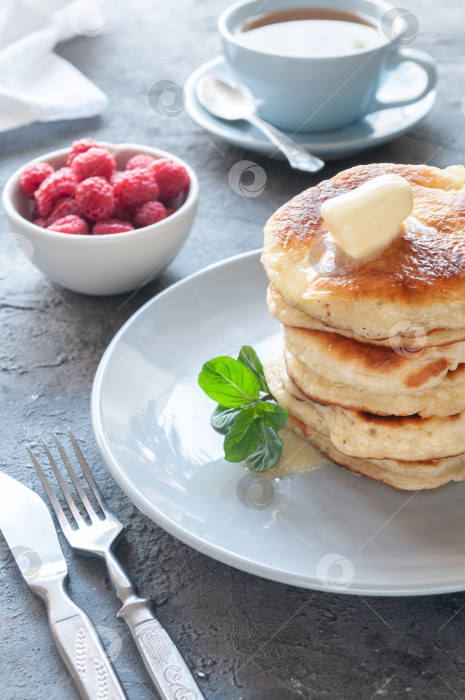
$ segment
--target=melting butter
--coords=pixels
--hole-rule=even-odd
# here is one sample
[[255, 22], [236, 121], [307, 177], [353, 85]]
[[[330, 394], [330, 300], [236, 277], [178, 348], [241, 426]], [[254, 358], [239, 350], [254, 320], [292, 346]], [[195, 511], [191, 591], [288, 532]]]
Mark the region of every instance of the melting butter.
[[393, 174], [387, 174], [374, 178], [351, 191], [325, 201], [321, 208], [322, 217], [335, 243], [353, 259], [374, 258], [391, 243], [403, 229], [402, 224], [412, 211], [413, 205], [413, 196], [411, 187], [406, 178]]
[[327, 461], [324, 455], [311, 445], [308, 440], [299, 436], [289, 427], [285, 426], [279, 433], [284, 442], [280, 459], [274, 467], [264, 472], [260, 472], [260, 476], [268, 479], [281, 478], [288, 475], [303, 473], [316, 469], [324, 465]]

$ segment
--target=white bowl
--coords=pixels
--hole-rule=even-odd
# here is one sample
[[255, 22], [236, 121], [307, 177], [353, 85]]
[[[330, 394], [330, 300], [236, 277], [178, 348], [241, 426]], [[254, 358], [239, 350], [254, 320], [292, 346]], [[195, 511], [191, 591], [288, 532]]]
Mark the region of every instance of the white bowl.
[[[193, 170], [181, 159], [165, 151], [135, 144], [112, 144], [100, 142], [115, 156], [118, 169], [122, 169], [130, 158], [138, 153], [148, 154], [156, 158], [168, 158], [181, 164], [187, 169], [191, 180], [188, 195], [182, 196], [179, 208], [174, 214], [153, 225], [127, 232], [101, 235], [75, 235], [52, 231], [37, 226], [30, 220], [34, 203], [24, 195], [19, 185], [19, 178], [25, 166], [16, 171], [8, 180], [3, 191], [3, 205], [13, 234], [18, 244], [24, 249], [35, 266], [56, 283], [73, 291], [91, 295], [111, 295], [124, 293], [142, 286], [152, 281], [177, 253], [187, 238], [193, 222], [198, 202], [198, 180]], [[57, 169], [65, 164], [70, 148], [45, 154], [33, 162], [47, 161]]]

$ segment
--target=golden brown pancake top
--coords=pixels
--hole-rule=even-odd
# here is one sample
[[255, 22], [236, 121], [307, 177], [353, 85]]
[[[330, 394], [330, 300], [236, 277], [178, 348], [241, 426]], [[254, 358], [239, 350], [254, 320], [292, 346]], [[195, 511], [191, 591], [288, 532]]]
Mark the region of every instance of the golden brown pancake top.
[[394, 173], [405, 177], [412, 186], [414, 199], [413, 216], [421, 226], [407, 226], [406, 231], [394, 240], [390, 246], [375, 259], [365, 262], [355, 261], [341, 251], [337, 253], [334, 270], [312, 279], [312, 288], [315, 292], [329, 293], [333, 296], [352, 300], [363, 297], [380, 299], [388, 295], [391, 301], [402, 300], [407, 303], [414, 298], [416, 304], [432, 299], [431, 295], [451, 298], [461, 302], [465, 297], [465, 189], [445, 189], [453, 186], [443, 171], [424, 165], [368, 164], [346, 170], [297, 196], [276, 212], [267, 225], [265, 240], [265, 251], [271, 248], [282, 254], [291, 249], [301, 248], [311, 256], [312, 248], [326, 239], [329, 233], [320, 215], [321, 204], [328, 199], [344, 193], [381, 174]]

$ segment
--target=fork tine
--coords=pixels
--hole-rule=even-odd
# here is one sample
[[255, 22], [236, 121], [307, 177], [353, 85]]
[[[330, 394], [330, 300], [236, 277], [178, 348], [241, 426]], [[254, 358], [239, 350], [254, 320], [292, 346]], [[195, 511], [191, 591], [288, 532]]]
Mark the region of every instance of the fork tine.
[[67, 455], [56, 434], [54, 433], [54, 438], [66, 468], [75, 488], [77, 493], [91, 520], [99, 520], [92, 505], [79, 480], [74, 469], [69, 460]]
[[41, 465], [29, 445], [28, 443], [26, 447], [29, 455], [39, 477], [45, 490], [63, 531], [69, 526], [69, 522], [64, 512], [52, 486]]
[[95, 498], [103, 512], [106, 516], [108, 513], [108, 508], [104, 499], [94, 479], [86, 461], [78, 444], [71, 430], [68, 427], [68, 434], [72, 443], [76, 456], [80, 464], [82, 471]]
[[57, 466], [54, 458], [46, 442], [42, 439], [43, 446], [47, 454], [50, 463], [63, 495], [74, 518], [79, 527], [83, 526], [85, 523], [65, 482]]

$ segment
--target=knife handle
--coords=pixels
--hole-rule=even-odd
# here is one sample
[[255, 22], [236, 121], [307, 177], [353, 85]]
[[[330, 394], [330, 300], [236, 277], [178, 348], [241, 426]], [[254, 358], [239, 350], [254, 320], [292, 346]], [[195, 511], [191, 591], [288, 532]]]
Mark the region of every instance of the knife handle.
[[84, 700], [125, 700], [126, 696], [124, 692], [92, 622], [87, 616], [69, 597], [62, 586], [54, 592], [53, 599], [49, 597], [47, 601], [47, 606], [51, 630], [56, 646], [76, 685], [81, 695]]

